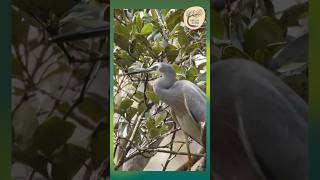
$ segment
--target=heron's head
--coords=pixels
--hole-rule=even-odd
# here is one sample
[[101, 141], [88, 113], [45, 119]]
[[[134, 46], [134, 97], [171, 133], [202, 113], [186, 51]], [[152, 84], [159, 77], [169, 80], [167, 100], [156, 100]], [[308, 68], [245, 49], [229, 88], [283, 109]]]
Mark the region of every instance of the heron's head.
[[141, 70], [128, 73], [128, 74], [132, 74], [147, 73], [157, 71], [165, 74], [170, 73], [175, 73], [175, 72], [171, 65], [166, 63], [158, 62], [160, 63], [157, 63], [153, 65], [148, 68], [143, 69]]
[[146, 69], [149, 71], [158, 71], [163, 73], [167, 72], [172, 69], [172, 66], [169, 64], [163, 63], [159, 62], [161, 63], [157, 63]]

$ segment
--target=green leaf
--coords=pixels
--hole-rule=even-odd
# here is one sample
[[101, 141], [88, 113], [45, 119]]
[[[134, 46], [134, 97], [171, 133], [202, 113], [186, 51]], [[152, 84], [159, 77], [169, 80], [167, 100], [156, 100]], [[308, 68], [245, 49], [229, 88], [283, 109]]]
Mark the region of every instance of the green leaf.
[[250, 56], [254, 57], [256, 50], [265, 48], [270, 44], [274, 43], [283, 42], [284, 40], [284, 32], [278, 21], [271, 17], [264, 17], [255, 23], [249, 30], [245, 32], [244, 37], [244, 49]]
[[129, 55], [127, 51], [121, 50], [119, 50], [114, 53], [115, 57], [115, 63], [119, 66], [125, 68], [126, 68], [132, 65], [135, 61], [135, 59]]
[[182, 29], [178, 32], [178, 41], [181, 47], [185, 47], [189, 45], [189, 41], [188, 36], [187, 36], [185, 31]]
[[215, 37], [220, 39], [224, 38], [225, 28], [225, 24], [223, 19], [220, 15], [219, 13], [214, 10], [211, 13], [211, 20], [210, 18], [211, 23], [210, 23], [212, 27], [211, 30], [211, 34]]
[[280, 19], [280, 21], [284, 24], [289, 27], [297, 26], [301, 25], [299, 23], [299, 19], [300, 19], [305, 16], [308, 12], [308, 2], [304, 2], [306, 3], [298, 4], [294, 5], [284, 11]]
[[254, 60], [258, 62], [260, 64], [266, 67], [268, 67], [269, 63], [269, 61], [270, 61], [272, 57], [272, 53], [267, 49], [257, 49], [254, 55]]
[[70, 107], [69, 103], [65, 102], [64, 102], [60, 104], [57, 108], [58, 111], [63, 114], [67, 113]]
[[178, 55], [179, 53], [178, 48], [173, 45], [169, 44], [165, 49], [165, 51], [167, 55], [168, 60], [170, 63], [174, 62], [174, 61]]
[[153, 102], [155, 103], [159, 103], [159, 99], [156, 94], [152, 91], [146, 91], [146, 95], [148, 99], [149, 99]]
[[142, 29], [141, 32], [142, 34], [147, 35], [149, 34], [153, 31], [154, 27], [153, 29], [153, 24], [151, 23], [147, 23], [149, 24], [145, 24]]
[[138, 34], [136, 34], [135, 37], [136, 41], [137, 39], [138, 41], [143, 47], [148, 48], [146, 47], [151, 47], [150, 44], [150, 43], [145, 36]]
[[154, 45], [152, 47], [153, 52], [157, 55], [158, 55], [165, 49], [158, 43], [160, 42], [158, 42], [154, 43]]
[[67, 141], [72, 135], [75, 129], [75, 125], [70, 122], [65, 121], [58, 117], [53, 117], [48, 119], [43, 123], [39, 126], [34, 135], [34, 138], [36, 146], [38, 147], [41, 152], [45, 154], [49, 157], [51, 154], [53, 152], [62, 145], [67, 142]]
[[15, 135], [15, 140], [17, 144], [18, 144], [20, 148], [25, 149], [29, 147], [31, 145], [33, 140], [33, 136], [36, 130], [39, 125], [36, 114], [36, 111], [33, 105], [30, 101], [26, 101], [18, 108], [12, 121], [14, 129]]
[[13, 58], [11, 64], [11, 74], [13, 78], [23, 80], [24, 78], [23, 69], [18, 59], [17, 58]]
[[164, 112], [159, 115], [158, 116], [155, 123], [157, 124], [155, 125], [159, 125], [166, 119], [167, 115], [167, 112]]
[[138, 110], [135, 108], [131, 107], [127, 110], [126, 115], [126, 119], [130, 121], [136, 114]]
[[138, 107], [138, 112], [140, 113], [144, 112], [147, 108], [145, 103], [143, 102], [141, 102]]
[[133, 102], [131, 99], [127, 98], [126, 98], [121, 102], [120, 107], [121, 109], [125, 111], [130, 107], [132, 107], [130, 106], [134, 103]]
[[93, 133], [91, 137], [90, 150], [90, 156], [93, 162], [94, 169], [95, 169], [99, 168], [100, 164], [104, 161], [109, 154], [109, 147], [108, 149], [109, 141], [109, 137], [108, 128], [106, 124], [104, 123], [100, 123]]
[[236, 47], [232, 46], [228, 46], [224, 48], [223, 47], [223, 52], [222, 56], [224, 59], [233, 58], [240, 58], [251, 59], [247, 54]]
[[197, 77], [198, 72], [196, 68], [194, 67], [192, 67], [188, 70], [187, 71], [186, 76], [187, 80], [192, 81], [194, 81]]
[[12, 29], [15, 31], [12, 31], [12, 40], [11, 40], [14, 46], [16, 51], [18, 51], [20, 43], [24, 44], [27, 41], [29, 29], [30, 28], [29, 24], [25, 21], [21, 11], [12, 9]]
[[307, 63], [305, 62], [289, 62], [289, 63], [282, 66], [277, 70], [277, 72], [281, 73], [285, 73], [296, 72], [294, 71], [298, 72], [301, 72], [307, 68]]
[[115, 44], [120, 47], [120, 48], [124, 50], [129, 51], [129, 42], [130, 34], [128, 28], [121, 24], [116, 21], [115, 24], [115, 29], [114, 36]]
[[176, 74], [180, 74], [181, 72], [181, 67], [180, 66], [176, 64], [172, 64], [173, 69], [175, 70]]
[[146, 126], [148, 130], [153, 129], [151, 128], [155, 128], [155, 122], [154, 118], [151, 117], [147, 119], [149, 120], [146, 121]]
[[169, 16], [166, 20], [166, 25], [170, 32], [171, 31], [172, 31], [177, 24], [181, 22], [182, 18], [182, 16], [183, 10], [178, 10], [176, 11]]
[[291, 42], [284, 47], [277, 55], [272, 61], [270, 64], [270, 68], [273, 70], [277, 69], [282, 66], [290, 62], [307, 62], [308, 60], [309, 46], [309, 35], [307, 34], [305, 34]]
[[36, 149], [33, 147], [23, 150], [25, 151], [13, 149], [12, 154], [13, 161], [21, 162], [22, 163], [31, 167], [45, 177], [47, 177], [47, 179], [49, 179], [48, 177], [47, 166], [48, 162], [46, 158], [37, 153], [37, 149]]
[[65, 144], [62, 149], [58, 151], [58, 152], [54, 157], [52, 163], [52, 175], [53, 179], [62, 180], [71, 180], [84, 164], [88, 156], [87, 150], [83, 148], [72, 144]]
[[93, 97], [89, 96], [88, 96], [83, 99], [82, 103], [79, 104], [78, 108], [81, 113], [88, 117], [95, 122], [97, 122], [101, 120], [102, 118], [106, 116], [106, 111], [101, 103], [97, 102]]
[[186, 49], [185, 55], [186, 54], [190, 54], [195, 50], [202, 47], [201, 42], [199, 41], [194, 42], [190, 43], [190, 44]]
[[77, 27], [80, 26], [88, 28], [96, 28], [106, 26], [110, 25], [109, 24], [109, 23], [103, 20], [103, 17], [99, 15], [104, 13], [105, 9], [102, 5], [93, 5], [89, 3], [80, 3], [75, 6], [73, 10], [70, 11], [68, 15], [61, 20], [60, 19], [60, 24], [71, 23], [76, 25]]
[[46, 74], [42, 80], [46, 80], [52, 78], [56, 76], [61, 76], [61, 74], [69, 71], [70, 69], [70, 67], [65, 64], [59, 64], [59, 66], [55, 69]]
[[19, 88], [15, 87], [13, 87], [13, 91], [14, 89], [13, 94], [17, 96], [22, 96], [28, 92], [28, 89]]
[[148, 132], [148, 133], [151, 139], [156, 137], [161, 134], [160, 133], [159, 129], [156, 126], [156, 122], [154, 118], [150, 117], [150, 119], [149, 117], [146, 123], [146, 125]]
[[139, 91], [137, 91], [134, 96], [139, 100], [140, 100], [140, 101], [144, 99], [144, 93], [143, 93]]
[[140, 16], [140, 12], [139, 11], [135, 13], [134, 18], [134, 22], [133, 26], [136, 28], [135, 31], [136, 32], [140, 32], [143, 27], [143, 21], [141, 17]]

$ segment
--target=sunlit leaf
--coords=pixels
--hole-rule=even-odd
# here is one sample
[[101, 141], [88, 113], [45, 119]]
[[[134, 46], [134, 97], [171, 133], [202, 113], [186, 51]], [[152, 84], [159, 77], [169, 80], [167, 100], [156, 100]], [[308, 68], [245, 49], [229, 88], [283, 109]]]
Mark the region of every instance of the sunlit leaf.
[[181, 72], [181, 67], [180, 66], [176, 64], [172, 64], [172, 66], [174, 69], [176, 73], [176, 74], [180, 74]]
[[197, 70], [195, 67], [191, 67], [188, 71], [187, 69], [186, 77], [188, 80], [193, 81], [197, 78], [198, 71]]
[[128, 98], [124, 99], [121, 103], [120, 108], [125, 111], [126, 111], [126, 109], [130, 107], [133, 103], [133, 101], [131, 99]]
[[152, 91], [147, 91], [146, 94], [147, 98], [151, 100], [151, 101], [155, 103], [159, 103], [159, 99], [156, 94]]
[[139, 104], [138, 109], [139, 114], [140, 113], [144, 112], [147, 108], [145, 103], [143, 102]]
[[146, 35], [150, 34], [153, 30], [153, 24], [151, 23], [147, 23], [149, 24], [145, 24], [141, 30], [141, 33], [145, 35]]
[[114, 34], [115, 37], [114, 38], [116, 45], [117, 45], [124, 50], [129, 51], [129, 38], [130, 36], [129, 31], [125, 26], [121, 24], [116, 21], [115, 23]]
[[181, 22], [183, 13], [183, 10], [178, 10], [174, 12], [166, 19], [166, 23], [167, 27], [171, 32], [175, 26], [180, 22]]

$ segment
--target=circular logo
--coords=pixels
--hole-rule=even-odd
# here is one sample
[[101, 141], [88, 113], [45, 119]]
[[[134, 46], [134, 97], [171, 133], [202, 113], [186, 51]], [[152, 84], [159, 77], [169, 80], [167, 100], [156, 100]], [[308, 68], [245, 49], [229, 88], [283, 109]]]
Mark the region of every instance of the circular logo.
[[188, 28], [192, 29], [193, 30], [199, 29], [203, 24], [205, 19], [205, 11], [202, 7], [196, 6], [195, 7], [191, 7], [186, 10], [185, 9], [184, 16], [184, 22]]

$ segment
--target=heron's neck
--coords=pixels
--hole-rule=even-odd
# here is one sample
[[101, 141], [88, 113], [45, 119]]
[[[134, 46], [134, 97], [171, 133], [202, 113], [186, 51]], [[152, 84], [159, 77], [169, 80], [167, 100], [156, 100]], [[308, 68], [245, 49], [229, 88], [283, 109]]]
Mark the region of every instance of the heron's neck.
[[153, 86], [154, 91], [157, 96], [163, 101], [166, 103], [169, 103], [171, 99], [169, 98], [173, 96], [174, 96], [170, 90], [170, 89], [174, 84], [176, 81], [176, 74], [174, 70], [172, 68], [172, 72], [171, 70], [164, 73], [162, 77], [156, 80]]

